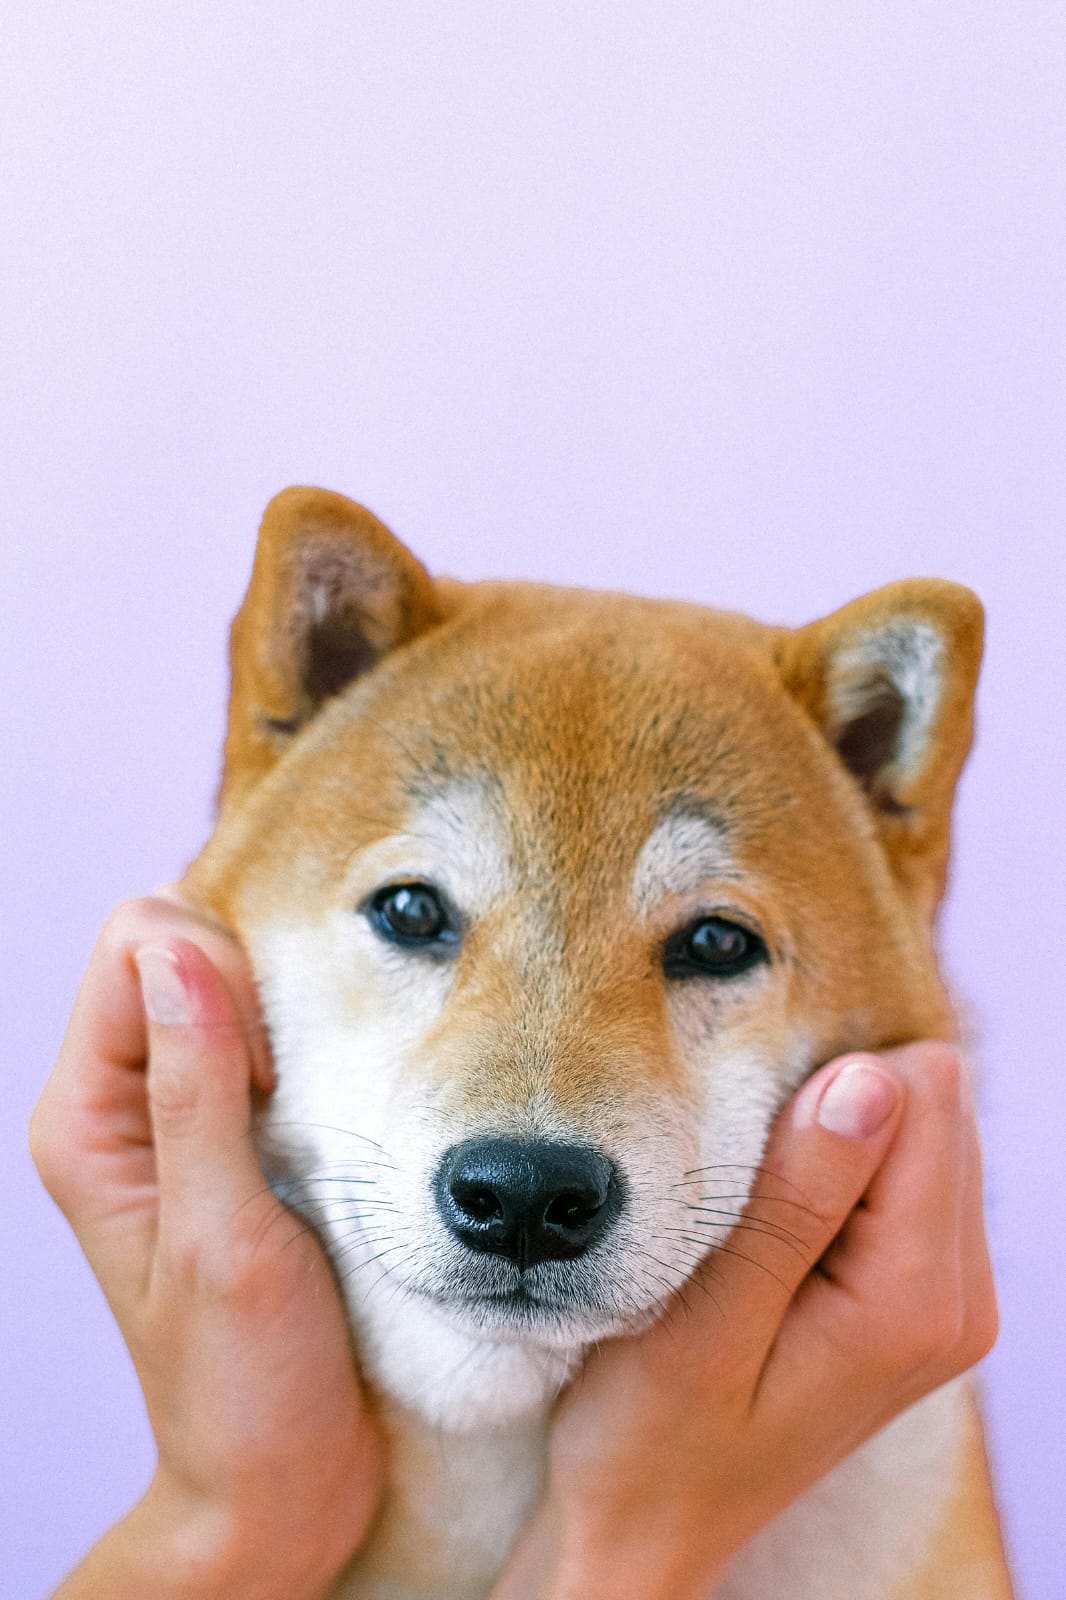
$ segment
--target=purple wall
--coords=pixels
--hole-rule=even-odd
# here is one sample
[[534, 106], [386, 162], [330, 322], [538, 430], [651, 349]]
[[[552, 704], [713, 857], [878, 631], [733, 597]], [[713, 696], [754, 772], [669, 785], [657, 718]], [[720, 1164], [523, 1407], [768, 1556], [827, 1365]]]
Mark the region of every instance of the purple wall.
[[93, 932], [112, 901], [174, 875], [207, 832], [223, 717], [225, 626], [242, 593], [261, 505], [288, 481], [322, 482], [367, 500], [435, 567], [467, 576], [512, 574], [681, 595], [796, 623], [903, 574], [944, 574], [974, 585], [991, 611], [978, 752], [963, 785], [945, 952], [977, 1034], [1004, 1333], [985, 1373], [1001, 1493], [1024, 1600], [1057, 1600], [1066, 1590], [1062, 1555], [1064, 1240], [1061, 829], [1063, 694], [1063, 9], [1053, 4], [681, 0], [524, 4], [489, 1], [192, 5], [13, 0], [0, 56], [4, 437], [0, 594], [4, 617], [3, 984], [5, 1112], [2, 1127], [4, 1469], [0, 1593], [39, 1596], [143, 1483], [152, 1457], [136, 1389], [99, 1293], [24, 1156], [24, 1122], [56, 1048]]

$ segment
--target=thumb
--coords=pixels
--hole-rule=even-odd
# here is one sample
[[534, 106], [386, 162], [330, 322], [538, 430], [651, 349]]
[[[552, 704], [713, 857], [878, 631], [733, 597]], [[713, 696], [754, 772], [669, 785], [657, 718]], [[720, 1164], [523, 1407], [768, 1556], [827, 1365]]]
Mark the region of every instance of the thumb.
[[751, 1333], [763, 1349], [769, 1346], [791, 1298], [835, 1238], [878, 1170], [898, 1126], [905, 1091], [900, 1079], [880, 1056], [861, 1054], [836, 1059], [816, 1073], [781, 1112], [773, 1128], [739, 1228], [711, 1252], [703, 1270], [711, 1270], [714, 1293], [721, 1301], [725, 1293], [742, 1298]]
[[227, 985], [207, 955], [192, 941], [175, 937], [159, 944], [144, 944], [134, 952], [142, 987], [148, 1034], [148, 1097], [159, 1194], [159, 1225], [161, 1243], [217, 1238], [231, 1230], [235, 1210], [266, 1189], [251, 1141], [251, 1056], [241, 1021]]

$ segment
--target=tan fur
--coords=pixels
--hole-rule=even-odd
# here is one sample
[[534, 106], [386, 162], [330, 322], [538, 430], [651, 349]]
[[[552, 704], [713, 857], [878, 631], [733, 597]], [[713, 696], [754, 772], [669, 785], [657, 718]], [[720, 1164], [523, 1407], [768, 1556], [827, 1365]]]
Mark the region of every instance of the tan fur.
[[928, 1557], [917, 1572], [910, 1575], [891, 1600], [1012, 1600], [1012, 1589], [1005, 1562], [1002, 1540], [993, 1497], [980, 1417], [975, 1403], [971, 1402], [964, 1441], [958, 1456], [952, 1493]]
[[[953, 1034], [952, 1012], [935, 964], [929, 925], [946, 875], [951, 795], [971, 738], [971, 703], [981, 650], [981, 607], [968, 590], [929, 579], [893, 585], [795, 633], [694, 606], [535, 585], [435, 581], [371, 514], [334, 494], [290, 489], [268, 508], [249, 592], [234, 625], [232, 692], [219, 825], [185, 882], [188, 890], [251, 942], [257, 929], [285, 920], [316, 925], [378, 881], [358, 877], [370, 850], [417, 826], [420, 798], [446, 784], [476, 783], [486, 825], [506, 839], [514, 891], [501, 890], [472, 923], [446, 1004], [410, 1069], [424, 1098], [474, 1127], [504, 1106], [544, 1105], [607, 1148], [662, 1105], [697, 1108], [702, 1092], [689, 1058], [723, 1031], [731, 1049], [774, 1064], [777, 1103], [818, 1063], [845, 1050]], [[635, 909], [630, 897], [635, 862], [662, 816], [681, 813], [720, 827], [727, 859], [702, 893], [761, 930], [774, 959], [757, 998], [664, 988], [658, 952], [692, 897], [653, 893]], [[958, 1496], [913, 1600], [940, 1600], [960, 1562], [982, 1561], [1002, 1575], [989, 1600], [1008, 1593], [985, 1470], [971, 1439], [961, 1462]], [[877, 753], [900, 723], [892, 672], [924, 672], [926, 651], [940, 674], [916, 735], [894, 764]], [[343, 1003], [356, 1021], [373, 1003], [352, 979]], [[382, 1523], [402, 1565], [403, 1534], [387, 1511]]]

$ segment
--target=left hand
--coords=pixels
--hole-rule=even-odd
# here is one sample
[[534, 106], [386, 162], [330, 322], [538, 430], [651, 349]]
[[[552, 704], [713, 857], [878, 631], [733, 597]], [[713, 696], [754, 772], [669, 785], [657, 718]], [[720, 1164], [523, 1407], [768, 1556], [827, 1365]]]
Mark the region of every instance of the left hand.
[[687, 1287], [685, 1315], [670, 1314], [641, 1335], [612, 1341], [596, 1351], [560, 1401], [552, 1426], [547, 1495], [494, 1594], [494, 1600], [581, 1600], [593, 1595], [619, 1600], [706, 1600], [731, 1557], [755, 1532], [908, 1405], [975, 1363], [993, 1344], [998, 1324], [984, 1227], [977, 1129], [964, 1067], [954, 1047], [929, 1043], [829, 1063], [802, 1088], [774, 1125], [738, 1253], [711, 1252]]

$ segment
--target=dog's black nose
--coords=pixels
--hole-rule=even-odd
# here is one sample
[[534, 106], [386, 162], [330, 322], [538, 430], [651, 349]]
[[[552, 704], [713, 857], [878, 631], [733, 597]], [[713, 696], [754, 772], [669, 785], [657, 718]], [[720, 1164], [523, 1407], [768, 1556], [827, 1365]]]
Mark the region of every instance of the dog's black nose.
[[445, 1222], [453, 1234], [474, 1251], [506, 1256], [522, 1269], [547, 1260], [570, 1259], [581, 1254], [610, 1227], [621, 1207], [621, 1188], [614, 1164], [593, 1148], [550, 1142], [486, 1138], [461, 1142], [445, 1154], [436, 1177], [436, 1203]]

